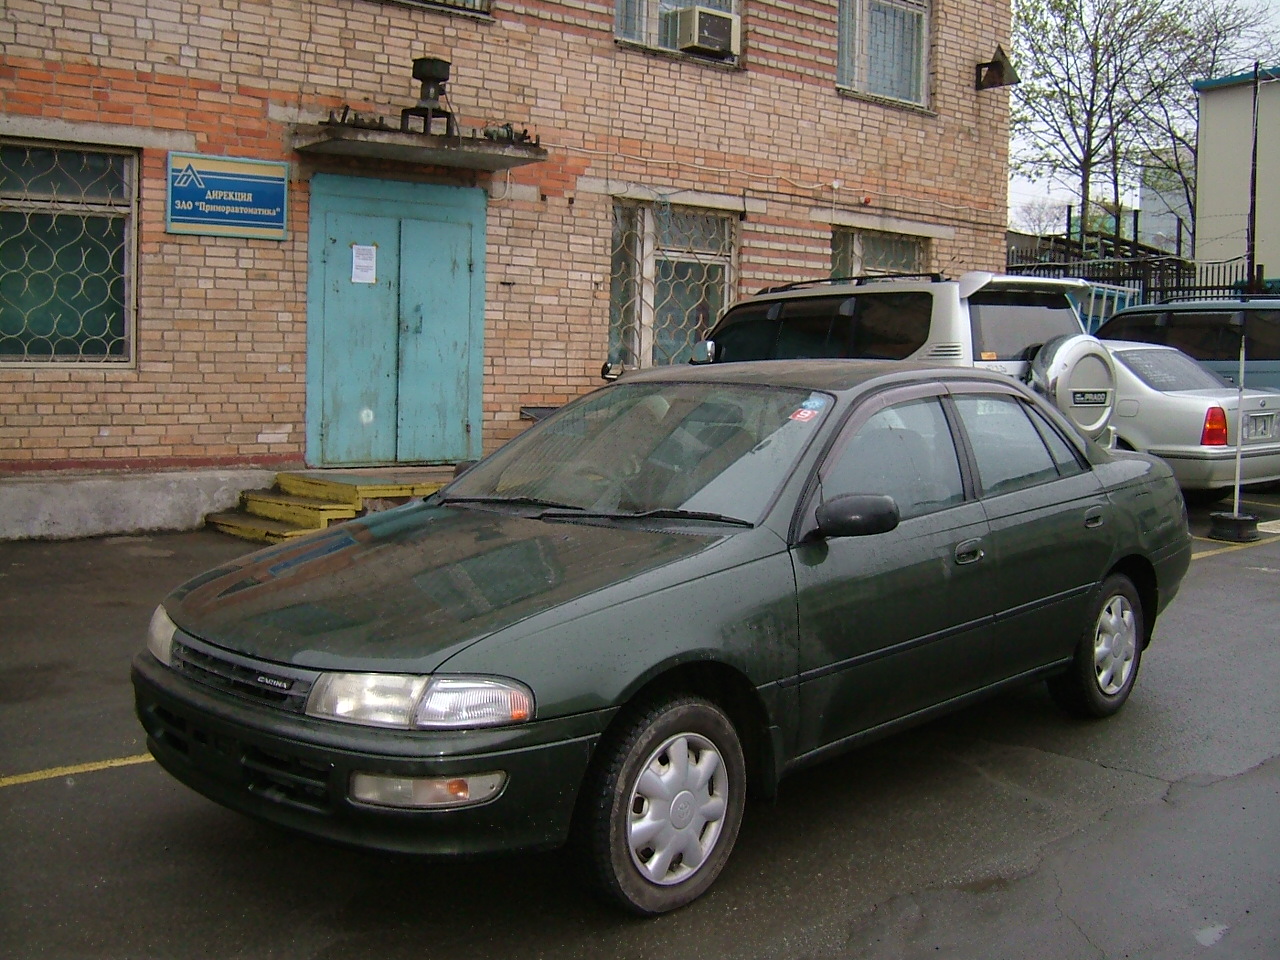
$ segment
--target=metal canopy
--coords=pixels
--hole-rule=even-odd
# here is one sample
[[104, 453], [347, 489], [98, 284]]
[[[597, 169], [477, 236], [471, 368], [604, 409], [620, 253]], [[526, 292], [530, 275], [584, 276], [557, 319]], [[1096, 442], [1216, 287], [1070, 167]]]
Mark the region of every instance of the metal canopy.
[[500, 142], [481, 136], [451, 136], [362, 127], [344, 124], [295, 125], [293, 132], [293, 149], [303, 154], [322, 154], [388, 160], [435, 166], [490, 171], [500, 171], [548, 159], [548, 150], [534, 144]]

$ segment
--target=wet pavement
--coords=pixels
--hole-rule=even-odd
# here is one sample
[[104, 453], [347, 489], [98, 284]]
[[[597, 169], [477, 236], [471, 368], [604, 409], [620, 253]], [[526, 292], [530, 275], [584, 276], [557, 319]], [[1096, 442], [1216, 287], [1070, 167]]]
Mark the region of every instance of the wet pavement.
[[[133, 709], [127, 671], [155, 603], [177, 582], [254, 547], [212, 532], [77, 541], [0, 543], [0, 957], [8, 958], [297, 958], [466, 956], [470, 960], [538, 958], [887, 958], [1139, 958], [1280, 957], [1280, 491], [1249, 491], [1241, 508], [1259, 516], [1260, 540], [1245, 544], [1199, 539], [1183, 592], [1159, 623], [1133, 698], [1120, 716], [1097, 724], [1065, 719], [1039, 687], [1021, 690], [789, 777], [776, 804], [751, 806], [733, 857], [711, 894], [676, 914], [641, 923], [585, 898], [557, 853], [451, 863], [370, 854], [316, 843], [225, 811], [176, 783], [148, 760]], [[1193, 510], [1193, 531], [1204, 538], [1210, 507]]]

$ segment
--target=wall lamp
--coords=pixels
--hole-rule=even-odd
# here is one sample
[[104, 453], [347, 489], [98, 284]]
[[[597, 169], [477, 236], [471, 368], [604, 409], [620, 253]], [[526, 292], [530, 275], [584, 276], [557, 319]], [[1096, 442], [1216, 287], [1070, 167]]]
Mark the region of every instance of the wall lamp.
[[997, 45], [993, 58], [989, 61], [977, 64], [975, 70], [975, 89], [980, 91], [1018, 84], [1020, 80], [1008, 56], [1001, 45]]

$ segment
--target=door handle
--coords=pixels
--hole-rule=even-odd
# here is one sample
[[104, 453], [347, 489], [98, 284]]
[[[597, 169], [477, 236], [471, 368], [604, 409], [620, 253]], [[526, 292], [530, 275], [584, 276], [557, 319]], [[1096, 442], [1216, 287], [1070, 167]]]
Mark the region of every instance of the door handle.
[[1097, 528], [1103, 525], [1104, 521], [1104, 515], [1101, 508], [1092, 508], [1086, 512], [1084, 520], [1085, 527], [1090, 529]]
[[956, 546], [954, 554], [955, 563], [963, 565], [976, 562], [986, 556], [979, 539], [973, 539], [962, 542]]

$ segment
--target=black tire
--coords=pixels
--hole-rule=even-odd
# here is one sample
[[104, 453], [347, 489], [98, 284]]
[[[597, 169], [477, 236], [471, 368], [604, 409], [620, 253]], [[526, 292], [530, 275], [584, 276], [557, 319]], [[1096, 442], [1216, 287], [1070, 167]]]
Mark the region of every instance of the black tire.
[[703, 894], [718, 876], [732, 850], [742, 818], [746, 788], [745, 765], [739, 737], [729, 718], [716, 705], [694, 696], [649, 703], [637, 709], [601, 744], [584, 788], [575, 825], [575, 846], [584, 874], [597, 893], [638, 915], [652, 916], [682, 907]]
[[1130, 695], [1138, 673], [1145, 639], [1145, 617], [1140, 598], [1134, 584], [1123, 574], [1113, 574], [1104, 581], [1091, 607], [1087, 625], [1068, 671], [1049, 679], [1048, 686], [1051, 694], [1061, 707], [1074, 716], [1091, 719], [1108, 717], [1120, 710]]

